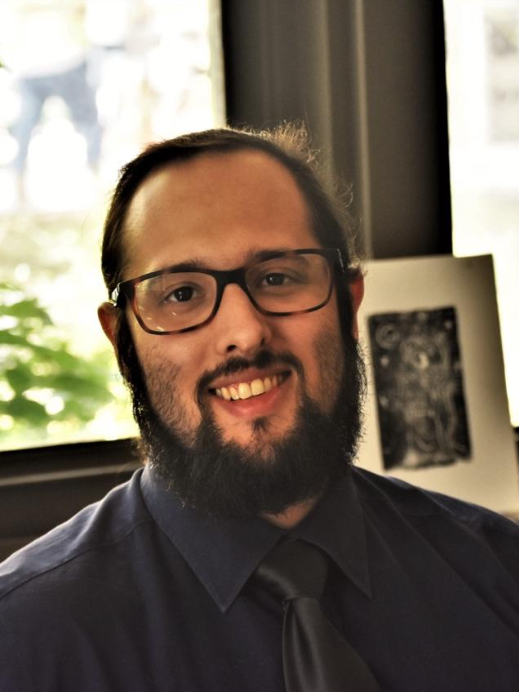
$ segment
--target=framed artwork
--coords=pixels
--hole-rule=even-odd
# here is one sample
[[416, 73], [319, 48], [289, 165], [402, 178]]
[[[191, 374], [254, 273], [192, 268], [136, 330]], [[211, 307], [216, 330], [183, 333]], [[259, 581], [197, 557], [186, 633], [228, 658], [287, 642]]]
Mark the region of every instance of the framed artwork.
[[359, 452], [358, 465], [378, 473], [388, 474], [422, 487], [444, 493], [512, 515], [519, 513], [519, 470], [506, 393], [492, 260], [491, 256], [460, 258], [432, 257], [371, 261], [366, 264], [366, 290], [359, 316], [361, 341], [367, 360], [368, 391], [365, 409], [364, 437]]

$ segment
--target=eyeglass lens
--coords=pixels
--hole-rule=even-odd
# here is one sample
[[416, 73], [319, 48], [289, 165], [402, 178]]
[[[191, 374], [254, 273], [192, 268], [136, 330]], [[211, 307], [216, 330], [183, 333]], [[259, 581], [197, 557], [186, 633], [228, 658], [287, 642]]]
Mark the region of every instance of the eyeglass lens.
[[[276, 314], [311, 310], [327, 300], [330, 289], [331, 279], [330, 267], [326, 258], [317, 254], [299, 254], [282, 256], [257, 263], [248, 268], [245, 274], [245, 281], [250, 297], [257, 307], [267, 313]], [[135, 287], [135, 307], [146, 328], [158, 332], [178, 331], [199, 325], [210, 318], [218, 298], [218, 283], [215, 277], [206, 272], [169, 272], [141, 281]]]

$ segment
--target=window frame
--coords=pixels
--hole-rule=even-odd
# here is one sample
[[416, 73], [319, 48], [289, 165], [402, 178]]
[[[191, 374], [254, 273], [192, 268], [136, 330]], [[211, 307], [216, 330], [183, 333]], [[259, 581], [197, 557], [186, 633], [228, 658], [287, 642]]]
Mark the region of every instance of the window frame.
[[[318, 3], [270, 0], [226, 0], [221, 7], [227, 117], [230, 123], [264, 127], [289, 119], [306, 120], [314, 143], [325, 152], [332, 175], [352, 182], [358, 198], [351, 211], [363, 221], [365, 254], [374, 259], [452, 253], [444, 24], [442, 3], [421, 3], [411, 0], [389, 3], [385, 0], [323, 0]], [[0, 452], [0, 544], [5, 550], [17, 547], [73, 513], [131, 475], [139, 467], [134, 440], [70, 444]], [[41, 520], [33, 525], [26, 518], [34, 514], [35, 501]], [[11, 517], [10, 511], [23, 495], [23, 501]], [[55, 513], [46, 510], [56, 504]]]

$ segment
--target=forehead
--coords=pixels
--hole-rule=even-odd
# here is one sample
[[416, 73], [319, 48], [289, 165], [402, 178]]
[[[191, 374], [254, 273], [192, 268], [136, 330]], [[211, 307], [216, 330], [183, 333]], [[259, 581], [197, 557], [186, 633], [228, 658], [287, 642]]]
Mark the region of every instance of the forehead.
[[127, 278], [185, 261], [198, 261], [214, 268], [229, 268], [242, 263], [256, 252], [265, 249], [293, 249], [319, 246], [314, 236], [308, 206], [294, 178], [288, 169], [268, 154], [252, 150], [244, 150], [239, 152], [202, 154], [186, 162], [167, 166], [153, 173], [141, 184], [130, 204], [125, 222], [124, 239], [125, 252], [124, 273]]

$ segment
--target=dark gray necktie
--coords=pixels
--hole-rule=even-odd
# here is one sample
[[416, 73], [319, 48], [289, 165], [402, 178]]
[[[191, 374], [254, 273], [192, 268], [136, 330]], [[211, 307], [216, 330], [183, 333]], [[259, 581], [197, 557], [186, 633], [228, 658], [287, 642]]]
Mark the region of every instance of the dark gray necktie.
[[283, 603], [284, 611], [283, 634], [283, 663], [286, 692], [380, 692], [380, 688], [366, 663], [338, 632], [323, 614], [319, 601], [324, 587], [328, 566], [328, 558], [318, 549], [303, 541], [279, 543], [256, 569], [255, 577], [263, 587], [275, 595]]

